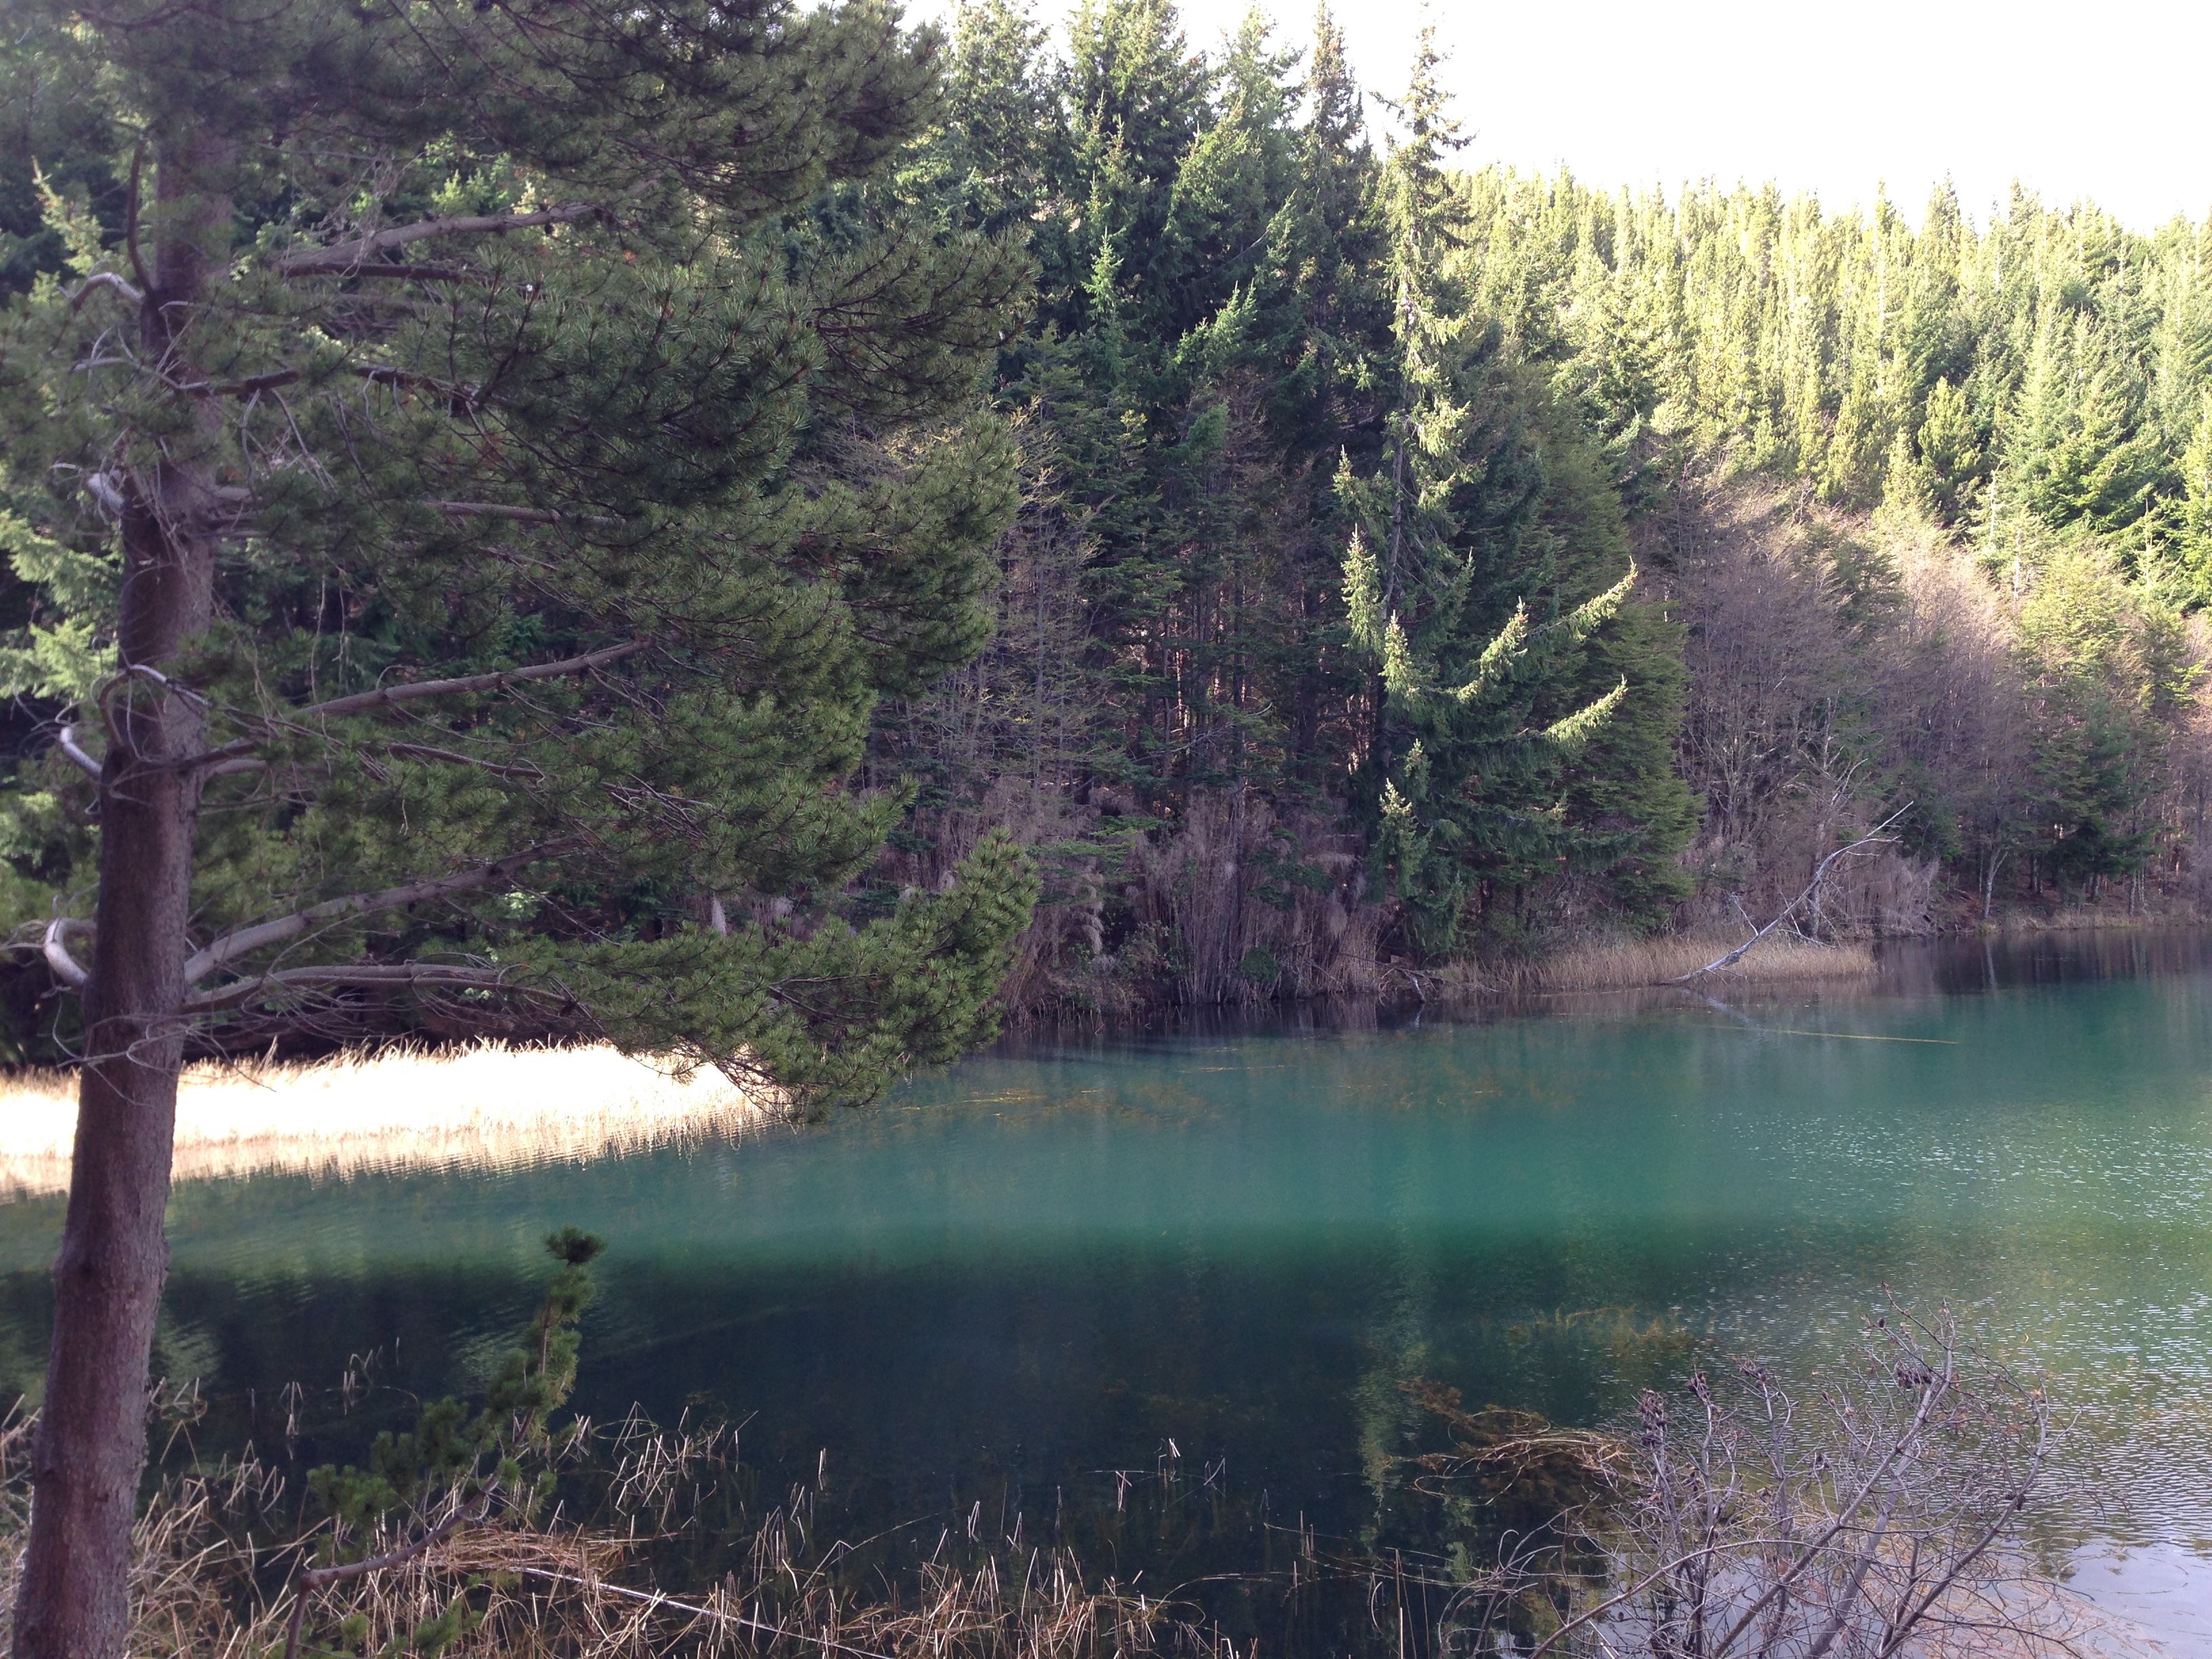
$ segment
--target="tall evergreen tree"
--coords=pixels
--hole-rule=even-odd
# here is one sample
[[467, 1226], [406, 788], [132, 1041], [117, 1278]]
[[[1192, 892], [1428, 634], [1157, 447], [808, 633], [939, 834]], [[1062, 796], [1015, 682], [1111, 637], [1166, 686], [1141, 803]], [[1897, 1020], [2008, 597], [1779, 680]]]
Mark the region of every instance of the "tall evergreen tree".
[[[1459, 941], [1470, 900], [1481, 880], [1551, 855], [1559, 839], [1555, 763], [1595, 733], [1620, 703], [1621, 686], [1547, 724], [1536, 717], [1550, 672], [1620, 606], [1633, 574], [1598, 596], [1550, 618], [1530, 609], [1551, 575], [1513, 557], [1539, 504], [1543, 471], [1516, 386], [1498, 360], [1499, 331], [1473, 313], [1449, 262], [1453, 222], [1443, 159], [1462, 143], [1438, 83], [1433, 31], [1423, 31], [1407, 94], [1393, 106], [1403, 130], [1381, 174], [1395, 331], [1382, 372], [1397, 388], [1374, 470], [1364, 476], [1346, 461], [1337, 489], [1353, 528], [1345, 566], [1344, 599], [1352, 644], [1372, 665], [1370, 726], [1360, 773], [1374, 815], [1376, 854], [1395, 896], [1407, 907], [1412, 939], [1425, 952], [1447, 952]], [[1501, 627], [1487, 612], [1507, 585], [1522, 587]]]
[[864, 1096], [908, 1060], [951, 1055], [980, 1039], [1030, 886], [1012, 848], [988, 843], [954, 888], [856, 926], [841, 898], [900, 806], [844, 788], [878, 695], [914, 690], [974, 653], [988, 624], [988, 548], [1014, 505], [1006, 433], [970, 410], [978, 368], [1019, 324], [1030, 271], [1003, 243], [908, 225], [867, 185], [933, 112], [939, 46], [867, 3], [801, 15], [782, 6], [429, 3], [384, 10], [131, 3], [92, 12], [17, 9], [40, 74], [112, 100], [115, 126], [137, 134], [114, 228], [57, 197], [50, 215], [70, 269], [39, 280], [8, 319], [0, 389], [11, 514], [0, 537], [40, 604], [5, 665], [12, 690], [43, 700], [52, 741], [14, 805], [52, 827], [45, 959], [81, 1008], [82, 1097], [15, 1643], [23, 1656], [119, 1656], [178, 1066], [187, 1048], [409, 1029], [601, 1036], [774, 1083], [807, 1100]]

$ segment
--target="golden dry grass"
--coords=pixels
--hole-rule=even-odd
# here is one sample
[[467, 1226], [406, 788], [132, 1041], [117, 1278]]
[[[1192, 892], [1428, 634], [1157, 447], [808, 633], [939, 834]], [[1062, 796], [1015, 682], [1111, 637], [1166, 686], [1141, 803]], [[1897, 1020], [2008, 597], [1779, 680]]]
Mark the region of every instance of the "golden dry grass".
[[[1573, 945], [1527, 962], [1505, 964], [1486, 972], [1486, 988], [1521, 994], [1616, 990], [1667, 984], [1717, 959], [1741, 942], [1741, 935], [1700, 931], [1655, 938], [1604, 940]], [[1818, 944], [1778, 932], [1765, 938], [1737, 963], [1694, 982], [1702, 987], [1869, 977], [1876, 970], [1873, 951], [1867, 944]]]
[[[685, 1075], [603, 1046], [524, 1049], [491, 1042], [446, 1050], [392, 1049], [307, 1063], [204, 1061], [187, 1066], [179, 1085], [174, 1171], [178, 1180], [268, 1171], [341, 1176], [373, 1170], [503, 1167], [520, 1164], [578, 1160], [757, 1125], [770, 1116], [774, 1104], [708, 1068]], [[0, 1193], [32, 1194], [66, 1190], [76, 1112], [76, 1075], [59, 1070], [22, 1072], [0, 1078]]]
[[[605, 1455], [612, 1492], [599, 1526], [579, 1525], [557, 1511], [534, 1522], [465, 1524], [384, 1570], [306, 1591], [300, 1656], [416, 1651], [416, 1637], [463, 1598], [469, 1613], [442, 1651], [453, 1659], [1238, 1659], [1169, 1605], [1111, 1580], [1093, 1583], [1069, 1553], [1004, 1538], [950, 1556], [942, 1540], [930, 1559], [857, 1589], [837, 1576], [849, 1544], [814, 1541], [811, 1493], [795, 1488], [788, 1503], [760, 1520], [744, 1558], [719, 1581], [682, 1596], [661, 1593], [636, 1559], [640, 1542], [694, 1527], [696, 1505], [729, 1478], [736, 1437], [724, 1429], [665, 1433], [634, 1417], [570, 1447]], [[248, 1455], [243, 1461], [162, 1480], [143, 1507], [133, 1532], [129, 1653], [185, 1659], [278, 1659], [304, 1583], [295, 1571], [270, 1571], [295, 1552], [250, 1541], [253, 1533], [299, 1508], [283, 1474]], [[6, 1646], [27, 1539], [32, 1419], [20, 1411], [0, 1418], [0, 1647]], [[354, 1544], [399, 1555], [430, 1531], [419, 1518]], [[449, 1492], [428, 1507], [452, 1515], [459, 1495]], [[313, 1546], [329, 1522], [298, 1540]]]

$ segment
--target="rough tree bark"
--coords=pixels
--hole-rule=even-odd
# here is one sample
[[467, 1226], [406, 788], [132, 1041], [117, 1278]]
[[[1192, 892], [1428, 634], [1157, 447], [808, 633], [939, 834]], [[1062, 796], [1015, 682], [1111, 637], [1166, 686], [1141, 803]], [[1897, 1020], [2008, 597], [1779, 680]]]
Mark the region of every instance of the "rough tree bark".
[[[167, 1264], [164, 1224], [183, 1027], [180, 1015], [204, 724], [203, 706], [161, 672], [210, 621], [214, 556], [222, 512], [213, 474], [188, 435], [118, 481], [124, 563], [118, 623], [119, 672], [102, 696], [110, 740], [100, 781], [100, 881], [89, 981], [83, 989], [85, 1054], [64, 1235], [54, 1270], [55, 1316], [43, 1407], [33, 1449], [32, 1526], [15, 1615], [17, 1659], [120, 1659], [129, 1628], [125, 1588], [134, 1500], [146, 1458], [149, 1358]], [[230, 230], [222, 154], [196, 135], [167, 133], [157, 143], [154, 258], [139, 310], [140, 347], [173, 380], [191, 380], [188, 333], [206, 284], [219, 270]]]

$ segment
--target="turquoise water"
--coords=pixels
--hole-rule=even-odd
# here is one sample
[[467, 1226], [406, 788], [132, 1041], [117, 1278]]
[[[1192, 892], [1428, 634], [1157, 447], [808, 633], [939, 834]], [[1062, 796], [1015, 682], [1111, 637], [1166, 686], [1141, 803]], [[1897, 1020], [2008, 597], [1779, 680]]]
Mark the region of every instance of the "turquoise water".
[[[878, 1110], [825, 1125], [607, 1161], [467, 1176], [264, 1176], [180, 1188], [161, 1365], [204, 1379], [216, 1429], [268, 1438], [283, 1383], [334, 1384], [354, 1355], [376, 1352], [380, 1378], [404, 1389], [444, 1389], [479, 1376], [535, 1300], [543, 1232], [574, 1222], [611, 1241], [588, 1331], [580, 1405], [746, 1416], [745, 1454], [774, 1475], [839, 1477], [858, 1516], [899, 1519], [986, 1497], [1035, 1511], [1170, 1451], [1273, 1506], [1370, 1537], [1393, 1498], [1389, 1468], [1424, 1430], [1397, 1384], [1420, 1376], [1574, 1422], [1601, 1422], [1703, 1358], [1753, 1352], [1804, 1370], [1821, 1364], [1884, 1295], [1954, 1304], [2084, 1413], [2064, 1478], [2080, 1531], [2186, 1557], [2212, 1540], [2212, 983], [2203, 941], [2138, 939], [2011, 952], [1902, 953], [1880, 989], [1715, 1005], [1681, 996], [1474, 1021], [1191, 1033], [1010, 1048], [908, 1085]], [[0, 1387], [35, 1381], [57, 1202], [0, 1206]]]

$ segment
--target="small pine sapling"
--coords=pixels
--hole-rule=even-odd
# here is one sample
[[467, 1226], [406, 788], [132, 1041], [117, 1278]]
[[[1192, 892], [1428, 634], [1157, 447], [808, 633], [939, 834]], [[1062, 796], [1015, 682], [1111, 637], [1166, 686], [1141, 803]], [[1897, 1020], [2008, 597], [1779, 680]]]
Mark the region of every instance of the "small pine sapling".
[[[605, 1249], [602, 1239], [570, 1225], [546, 1237], [545, 1249], [560, 1263], [520, 1344], [509, 1350], [477, 1411], [451, 1397], [425, 1404], [411, 1430], [379, 1433], [363, 1466], [321, 1466], [308, 1475], [310, 1498], [327, 1514], [328, 1526], [312, 1550], [318, 1564], [301, 1570], [287, 1629], [284, 1659], [295, 1659], [315, 1593], [330, 1585], [403, 1565], [471, 1526], [531, 1524], [544, 1512], [556, 1484], [558, 1461], [568, 1439], [550, 1421], [568, 1401], [575, 1380], [580, 1343], [578, 1324], [594, 1292], [587, 1266]], [[477, 1617], [464, 1590], [411, 1633], [406, 1650], [419, 1655], [440, 1654], [471, 1628]], [[405, 1534], [404, 1541], [377, 1548], [393, 1534]]]

